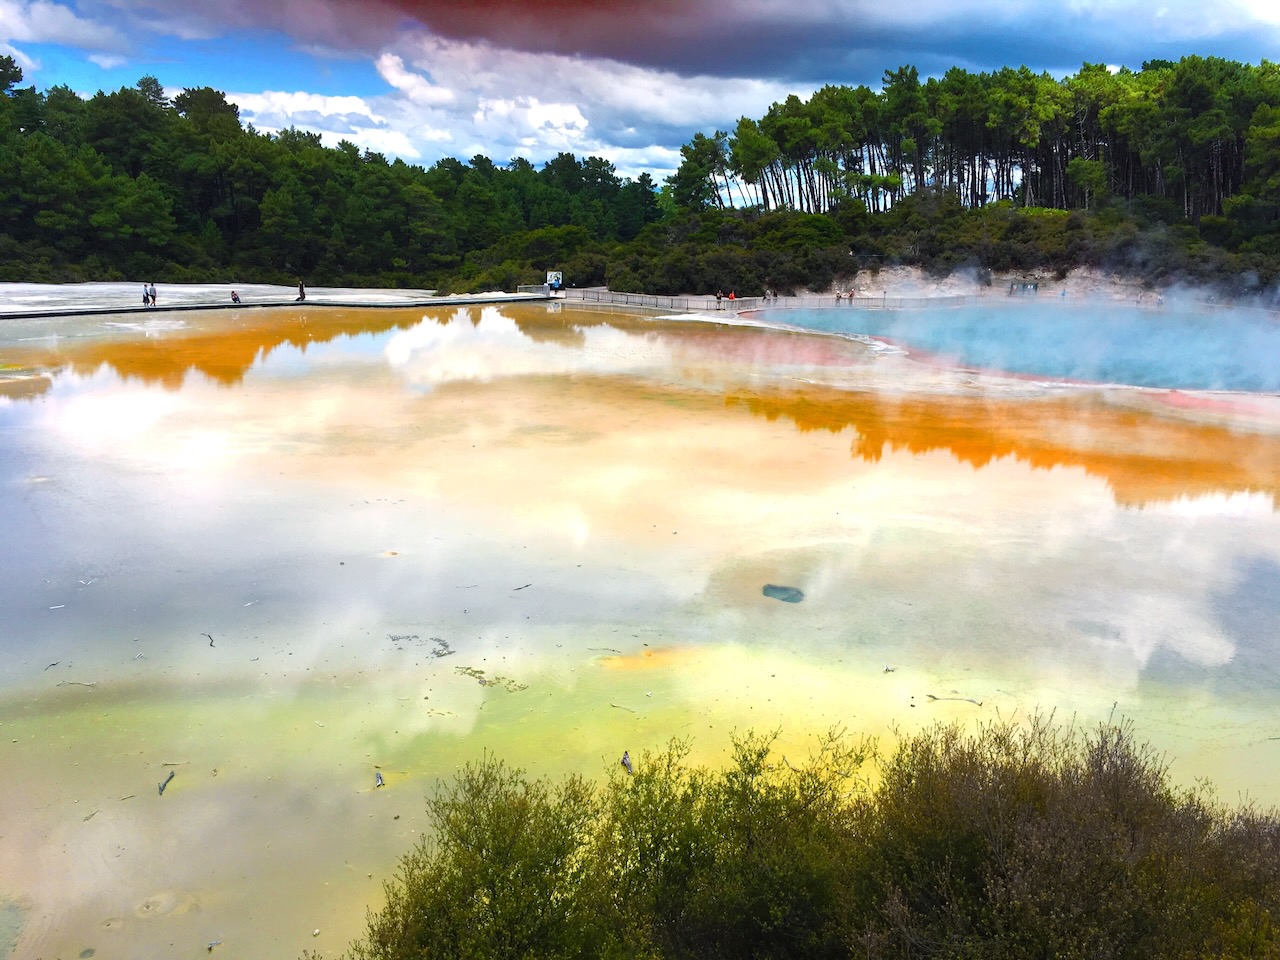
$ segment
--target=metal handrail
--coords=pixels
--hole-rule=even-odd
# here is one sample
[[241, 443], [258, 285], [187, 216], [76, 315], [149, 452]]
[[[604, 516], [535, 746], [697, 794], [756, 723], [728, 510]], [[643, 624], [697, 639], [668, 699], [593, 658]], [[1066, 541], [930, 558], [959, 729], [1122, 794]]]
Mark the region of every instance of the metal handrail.
[[794, 296], [717, 298], [710, 296], [666, 296], [618, 292], [605, 290], [572, 288], [564, 291], [565, 299], [596, 303], [602, 303], [681, 311], [742, 313], [762, 309], [783, 308], [906, 309], [930, 307], [971, 305], [980, 301], [977, 296], [901, 297]]

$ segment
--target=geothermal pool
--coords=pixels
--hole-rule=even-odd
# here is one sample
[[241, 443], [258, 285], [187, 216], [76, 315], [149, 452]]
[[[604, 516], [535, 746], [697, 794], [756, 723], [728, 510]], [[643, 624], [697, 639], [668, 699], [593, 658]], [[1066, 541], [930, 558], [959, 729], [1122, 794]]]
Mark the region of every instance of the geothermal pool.
[[[799, 755], [834, 724], [892, 742], [892, 730], [1052, 711], [1066, 723], [1130, 717], [1184, 785], [1208, 777], [1222, 799], [1280, 803], [1280, 401], [1273, 387], [1176, 390], [999, 375], [973, 368], [1028, 369], [957, 355], [883, 315], [891, 350], [873, 340], [699, 318], [658, 318], [529, 304], [432, 310], [306, 308], [0, 322], [0, 771], [0, 957], [203, 955], [213, 940], [242, 958], [340, 952], [380, 897], [380, 882], [426, 826], [423, 799], [438, 780], [487, 750], [539, 774], [603, 773], [618, 761], [688, 736], [698, 760], [719, 762], [732, 731], [779, 729], [782, 752]], [[1182, 349], [1153, 338], [1142, 355], [1151, 366]], [[802, 590], [799, 604], [765, 596], [768, 583]], [[1216, 332], [1229, 351], [1236, 327]]]
[[876, 337], [908, 347], [915, 355], [946, 364], [1059, 380], [1157, 388], [1280, 393], [1280, 316], [1253, 308], [1183, 311], [1170, 306], [1140, 306], [1102, 302], [1084, 305], [1049, 300], [1033, 304], [994, 303], [935, 310], [881, 311], [846, 307], [758, 312], [757, 318], [821, 332]]

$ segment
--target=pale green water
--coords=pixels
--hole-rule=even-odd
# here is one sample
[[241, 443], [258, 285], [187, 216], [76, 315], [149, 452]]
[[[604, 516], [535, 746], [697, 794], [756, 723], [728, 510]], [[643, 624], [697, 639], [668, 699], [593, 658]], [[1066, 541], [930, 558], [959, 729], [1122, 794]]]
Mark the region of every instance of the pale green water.
[[[1125, 715], [1168, 756], [1181, 782], [1210, 776], [1225, 795], [1280, 801], [1277, 641], [1280, 636], [1280, 414], [1274, 396], [1183, 396], [1127, 390], [1056, 390], [921, 367], [902, 357], [827, 338], [521, 307], [439, 313], [221, 315], [132, 328], [80, 326], [0, 348], [9, 384], [0, 383], [0, 672], [0, 897], [25, 905], [15, 956], [134, 956], [203, 951], [213, 939], [240, 957], [294, 956], [311, 947], [335, 953], [358, 931], [396, 859], [424, 830], [423, 798], [437, 780], [488, 750], [538, 773], [597, 772], [677, 736], [692, 736], [697, 758], [717, 761], [733, 730], [781, 728], [783, 752], [800, 753], [833, 723], [881, 737], [939, 719], [979, 720], [1042, 709], [1084, 723]], [[767, 583], [803, 590], [803, 602], [781, 603], [762, 594]]]
[[17, 941], [23, 925], [23, 913], [17, 904], [0, 899], [0, 956], [9, 956], [16, 947]]

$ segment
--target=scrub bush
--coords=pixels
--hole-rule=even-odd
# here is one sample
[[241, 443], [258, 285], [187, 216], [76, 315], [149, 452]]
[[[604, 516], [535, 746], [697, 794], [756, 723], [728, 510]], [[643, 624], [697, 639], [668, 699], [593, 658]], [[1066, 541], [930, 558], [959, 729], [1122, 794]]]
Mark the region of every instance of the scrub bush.
[[598, 789], [576, 777], [557, 785], [529, 778], [490, 757], [471, 766], [429, 801], [433, 834], [404, 857], [364, 935], [346, 954], [352, 960], [514, 957], [825, 958], [830, 957], [1165, 958], [1280, 956], [1280, 822], [1274, 812], [1224, 808], [1203, 792], [1175, 788], [1161, 759], [1125, 725], [1105, 724], [1087, 733], [1038, 716], [1025, 723], [996, 721], [971, 731], [940, 725], [903, 737], [885, 758], [871, 745], [834, 733], [799, 767], [777, 753], [773, 736], [748, 735], [735, 740], [732, 759], [722, 771], [688, 766], [686, 742], [639, 758], [632, 777], [615, 768]]

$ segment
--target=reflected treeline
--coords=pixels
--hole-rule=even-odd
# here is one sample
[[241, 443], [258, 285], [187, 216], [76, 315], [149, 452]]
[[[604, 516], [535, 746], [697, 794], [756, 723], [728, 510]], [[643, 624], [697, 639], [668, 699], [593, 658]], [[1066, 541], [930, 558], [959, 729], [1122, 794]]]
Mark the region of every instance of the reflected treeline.
[[[420, 308], [371, 310], [326, 308], [318, 311], [253, 311], [226, 323], [224, 313], [206, 327], [193, 319], [191, 327], [152, 337], [131, 331], [128, 339], [98, 337], [57, 341], [55, 346], [8, 347], [0, 374], [0, 398], [31, 399], [49, 391], [58, 373], [69, 371], [84, 376], [106, 365], [126, 380], [138, 380], [170, 390], [179, 390], [192, 370], [226, 387], [240, 383], [250, 368], [280, 346], [291, 346], [305, 351], [309, 345], [329, 342], [341, 337], [408, 329], [422, 322], [465, 323], [478, 329], [487, 308], [474, 305], [424, 313]], [[584, 327], [607, 324], [609, 319], [576, 313], [571, 319], [539, 310], [502, 310], [529, 340], [580, 350], [585, 343]]]
[[480, 311], [460, 311], [425, 316], [422, 310], [325, 309], [317, 311], [252, 311], [225, 323], [221, 314], [214, 325], [203, 327], [196, 319], [189, 328], [152, 337], [131, 333], [128, 339], [88, 338], [81, 340], [62, 340], [52, 347], [44, 345], [7, 350], [6, 364], [13, 376], [0, 372], [0, 395], [26, 400], [48, 391], [56, 374], [65, 370], [87, 376], [105, 365], [127, 380], [137, 380], [171, 390], [181, 389], [189, 372], [195, 371], [226, 387], [240, 383], [251, 367], [283, 344], [305, 350], [311, 345], [330, 342], [340, 337], [407, 329], [427, 319], [444, 324], [459, 315], [478, 325]]
[[[1131, 506], [1210, 494], [1263, 493], [1280, 506], [1280, 435], [1233, 430], [1250, 412], [1246, 401], [1205, 399], [1194, 394], [1124, 391], [1124, 405], [1099, 390], [1047, 397], [979, 395], [895, 394], [807, 384], [803, 387], [728, 391], [725, 401], [772, 420], [788, 419], [801, 430], [855, 431], [851, 455], [872, 463], [897, 450], [920, 454], [940, 450], [976, 468], [1009, 456], [1037, 468], [1077, 467], [1106, 480], [1119, 504]], [[251, 367], [283, 344], [303, 350], [341, 337], [408, 329], [422, 322], [480, 324], [488, 308], [469, 306], [436, 311], [367, 309], [251, 312], [226, 320], [195, 317], [188, 328], [155, 337], [67, 340], [9, 351], [0, 375], [0, 396], [29, 400], [45, 393], [60, 370], [87, 376], [105, 365], [123, 377], [178, 390], [191, 370], [227, 387], [241, 382]], [[723, 375], [725, 362], [776, 371], [790, 366], [847, 367], [866, 360], [865, 346], [838, 338], [800, 336], [750, 328], [665, 324], [656, 328], [651, 318], [550, 313], [543, 309], [505, 308], [497, 311], [531, 340], [581, 350], [588, 327], [610, 326], [634, 335], [671, 337], [676, 354], [697, 366], [700, 358], [709, 358]], [[711, 399], [704, 386], [693, 393]]]
[[[1166, 394], [1135, 394], [1154, 406], [1147, 409], [1117, 407], [1096, 393], [1065, 397], [1003, 399], [947, 396], [897, 396], [814, 387], [803, 390], [730, 394], [726, 401], [772, 420], [789, 419], [802, 431], [854, 429], [851, 455], [873, 463], [895, 450], [919, 454], [941, 450], [978, 469], [1008, 456], [1038, 468], [1077, 467], [1106, 480], [1119, 504], [1132, 506], [1210, 494], [1263, 493], [1280, 506], [1280, 436], [1236, 432], [1227, 426], [1163, 417], [1156, 405], [1166, 400]], [[1171, 405], [1185, 407], [1185, 394], [1170, 394]]]

